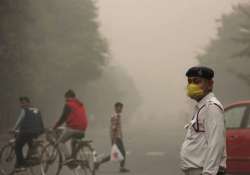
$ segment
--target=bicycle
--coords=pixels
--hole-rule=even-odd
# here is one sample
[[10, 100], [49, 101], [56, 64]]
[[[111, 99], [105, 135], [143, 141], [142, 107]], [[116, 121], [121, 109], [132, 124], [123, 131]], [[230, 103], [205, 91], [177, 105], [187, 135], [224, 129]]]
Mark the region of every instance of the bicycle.
[[[10, 132], [11, 136], [12, 134], [12, 139], [9, 140], [7, 144], [2, 147], [0, 151], [0, 174], [5, 175], [13, 175], [17, 173], [21, 173], [15, 169], [16, 157], [15, 153], [16, 137], [18, 132]], [[29, 162], [30, 166], [26, 167], [25, 170], [28, 173], [32, 175], [37, 175], [37, 165], [39, 169], [40, 161], [40, 159], [42, 150], [44, 150], [44, 140], [39, 137], [35, 139], [33, 139], [31, 149], [26, 147], [25, 153], [26, 155], [26, 161]]]
[[[73, 171], [75, 175], [85, 174], [86, 175], [95, 175], [95, 172], [94, 165], [96, 161], [96, 152], [92, 146], [91, 143], [93, 142], [90, 140], [85, 140], [82, 138], [72, 138], [72, 143], [73, 141], [75, 145], [74, 148], [74, 153], [71, 154], [73, 155], [77, 155], [72, 157], [72, 161], [68, 163], [65, 163], [66, 161], [65, 155], [59, 146], [61, 143], [57, 144], [55, 140], [59, 137], [58, 134], [62, 132], [60, 128], [58, 132], [58, 130], [52, 131], [51, 132], [52, 137], [51, 137], [47, 139], [51, 141], [50, 142], [44, 149], [41, 160], [42, 160], [41, 165], [41, 169], [42, 175], [59, 175], [62, 171], [63, 167], [67, 167], [72, 171]], [[54, 138], [53, 135], [57, 135]]]

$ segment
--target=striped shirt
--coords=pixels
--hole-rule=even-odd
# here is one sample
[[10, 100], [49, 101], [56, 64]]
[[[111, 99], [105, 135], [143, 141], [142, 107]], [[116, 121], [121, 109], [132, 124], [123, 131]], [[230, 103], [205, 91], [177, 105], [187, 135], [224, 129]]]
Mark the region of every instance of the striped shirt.
[[117, 138], [122, 138], [122, 129], [121, 118], [121, 114], [119, 114], [115, 113], [111, 118], [111, 129], [110, 127], [111, 139], [112, 141], [116, 139]]

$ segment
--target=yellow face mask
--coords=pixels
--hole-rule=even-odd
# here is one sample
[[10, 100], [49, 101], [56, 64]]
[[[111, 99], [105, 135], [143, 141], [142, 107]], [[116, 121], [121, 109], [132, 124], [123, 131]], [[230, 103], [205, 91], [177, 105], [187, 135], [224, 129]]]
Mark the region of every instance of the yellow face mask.
[[203, 89], [202, 89], [196, 84], [190, 83], [192, 84], [188, 84], [187, 89], [187, 95], [192, 98], [201, 97], [205, 94], [204, 93]]

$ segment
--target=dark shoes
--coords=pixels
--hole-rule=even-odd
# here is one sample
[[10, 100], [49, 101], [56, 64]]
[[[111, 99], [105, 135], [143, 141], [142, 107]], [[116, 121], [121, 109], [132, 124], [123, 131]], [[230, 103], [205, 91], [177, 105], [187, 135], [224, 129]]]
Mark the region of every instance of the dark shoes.
[[129, 173], [130, 171], [130, 170], [123, 167], [121, 167], [120, 170], [121, 173]]
[[94, 165], [94, 170], [98, 170], [100, 166], [100, 162], [95, 162]]
[[28, 165], [26, 164], [19, 164], [21, 165], [17, 164], [15, 166], [15, 172], [19, 172], [26, 171]]
[[[120, 173], [129, 173], [130, 171], [130, 170], [123, 167], [120, 168]], [[100, 162], [95, 162], [94, 165], [94, 169], [95, 171], [98, 170], [101, 164]]]
[[19, 168], [15, 168], [15, 172], [21, 172], [26, 171], [26, 168], [24, 167], [17, 167]]

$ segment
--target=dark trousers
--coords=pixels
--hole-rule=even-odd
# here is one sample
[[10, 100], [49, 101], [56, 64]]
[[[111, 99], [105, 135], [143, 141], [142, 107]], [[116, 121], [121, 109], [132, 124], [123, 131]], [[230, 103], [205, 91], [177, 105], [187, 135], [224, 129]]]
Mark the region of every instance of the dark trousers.
[[[120, 163], [120, 167], [122, 168], [125, 167], [126, 155], [126, 153], [125, 148], [123, 142], [121, 138], [117, 138], [114, 143], [111, 144], [114, 144], [115, 143], [119, 149], [124, 158]], [[107, 162], [111, 160], [111, 156], [110, 155], [101, 160], [101, 164]]]
[[23, 153], [23, 148], [27, 143], [29, 147], [29, 149], [30, 149], [32, 145], [32, 140], [37, 137], [37, 134], [31, 133], [19, 133], [17, 137], [16, 138], [16, 144], [15, 148], [16, 158], [16, 164], [17, 166], [21, 166], [25, 164], [25, 161]]

